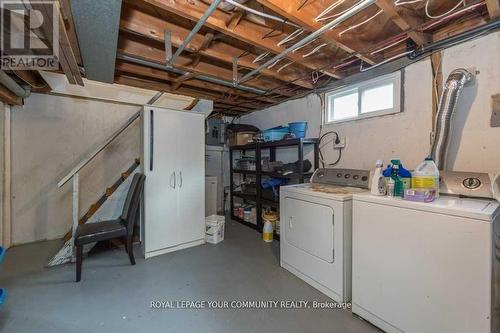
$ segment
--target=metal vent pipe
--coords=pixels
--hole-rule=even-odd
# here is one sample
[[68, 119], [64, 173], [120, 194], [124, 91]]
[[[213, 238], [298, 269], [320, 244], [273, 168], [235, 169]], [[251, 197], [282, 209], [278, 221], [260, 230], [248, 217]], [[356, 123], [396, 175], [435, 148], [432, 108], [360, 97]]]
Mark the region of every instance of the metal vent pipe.
[[[154, 62], [141, 58], [136, 57], [121, 53], [117, 53], [117, 59], [126, 61], [134, 63], [152, 68], [155, 68], [173, 73], [181, 75], [188, 73], [187, 71], [168, 66]], [[200, 75], [195, 76], [196, 79], [225, 86], [232, 88], [237, 88], [241, 90], [260, 95], [265, 95], [268, 93], [264, 90], [245, 85], [239, 84], [235, 86], [233, 82], [229, 81], [206, 75]]]
[[473, 76], [470, 72], [464, 69], [455, 69], [450, 73], [444, 86], [444, 89], [440, 99], [438, 110], [436, 116], [434, 131], [434, 139], [431, 148], [430, 154], [437, 166], [439, 170], [443, 170], [445, 166], [447, 149], [448, 149], [451, 134], [453, 114], [454, 114], [459, 97], [464, 86], [466, 84], [472, 80]]

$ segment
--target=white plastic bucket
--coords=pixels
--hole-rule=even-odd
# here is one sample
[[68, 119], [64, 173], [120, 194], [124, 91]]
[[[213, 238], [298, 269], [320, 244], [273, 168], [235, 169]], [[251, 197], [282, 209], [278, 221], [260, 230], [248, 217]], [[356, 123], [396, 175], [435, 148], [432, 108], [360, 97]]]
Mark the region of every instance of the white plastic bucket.
[[205, 239], [207, 243], [216, 244], [220, 242], [224, 239], [225, 217], [217, 215], [212, 215], [205, 218], [206, 228]]

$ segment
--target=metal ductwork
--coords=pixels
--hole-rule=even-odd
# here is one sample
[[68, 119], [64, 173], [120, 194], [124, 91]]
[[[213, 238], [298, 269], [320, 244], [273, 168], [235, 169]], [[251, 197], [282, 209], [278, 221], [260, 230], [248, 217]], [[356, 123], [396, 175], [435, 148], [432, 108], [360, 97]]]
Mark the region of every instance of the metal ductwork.
[[[155, 68], [173, 73], [181, 75], [184, 75], [188, 72], [186, 71], [154, 62], [141, 58], [120, 53], [119, 52], [116, 56], [117, 59], [126, 61], [134, 63], [152, 68]], [[264, 90], [245, 85], [239, 84], [235, 85], [233, 82], [225, 80], [210, 76], [200, 74], [196, 76], [196, 79], [229, 87], [238, 89], [252, 93], [260, 95], [266, 95], [267, 92]]]
[[445, 166], [447, 151], [451, 134], [453, 116], [459, 97], [464, 86], [473, 79], [473, 74], [464, 69], [456, 69], [451, 72], [446, 81], [442, 95], [440, 99], [438, 110], [436, 117], [434, 132], [434, 139], [431, 148], [430, 154], [437, 166], [439, 170], [443, 170]]
[[30, 94], [30, 89], [26, 89], [21, 86], [6, 73], [2, 70], [0, 70], [0, 83], [17, 96], [23, 98], [27, 98]]
[[113, 83], [115, 70], [115, 58], [117, 51], [122, 0], [108, 0], [104, 1], [86, 0], [71, 0], [70, 4], [79, 46], [87, 79], [108, 83]]

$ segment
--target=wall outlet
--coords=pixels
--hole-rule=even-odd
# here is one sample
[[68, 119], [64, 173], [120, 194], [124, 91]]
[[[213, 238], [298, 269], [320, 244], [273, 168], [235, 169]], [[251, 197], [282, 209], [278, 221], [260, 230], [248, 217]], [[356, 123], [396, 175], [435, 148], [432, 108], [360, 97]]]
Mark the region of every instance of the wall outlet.
[[337, 144], [334, 143], [334, 149], [344, 149], [346, 146], [346, 137], [342, 137], [341, 139], [340, 137], [340, 142]]

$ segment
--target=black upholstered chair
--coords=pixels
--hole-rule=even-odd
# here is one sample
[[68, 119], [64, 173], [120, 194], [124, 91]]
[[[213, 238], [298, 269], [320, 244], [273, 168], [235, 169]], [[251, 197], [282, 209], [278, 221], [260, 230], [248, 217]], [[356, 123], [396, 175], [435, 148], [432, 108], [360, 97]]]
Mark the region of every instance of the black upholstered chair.
[[115, 220], [105, 221], [100, 222], [83, 224], [78, 226], [75, 235], [76, 257], [76, 281], [79, 282], [81, 278], [83, 247], [86, 244], [117, 238], [125, 238], [126, 242], [125, 250], [127, 251], [131, 265], [135, 265], [135, 261], [133, 253], [132, 240], [134, 225], [140, 215], [140, 201], [145, 179], [145, 175], [137, 172], [133, 178], [126, 198], [121, 216]]

